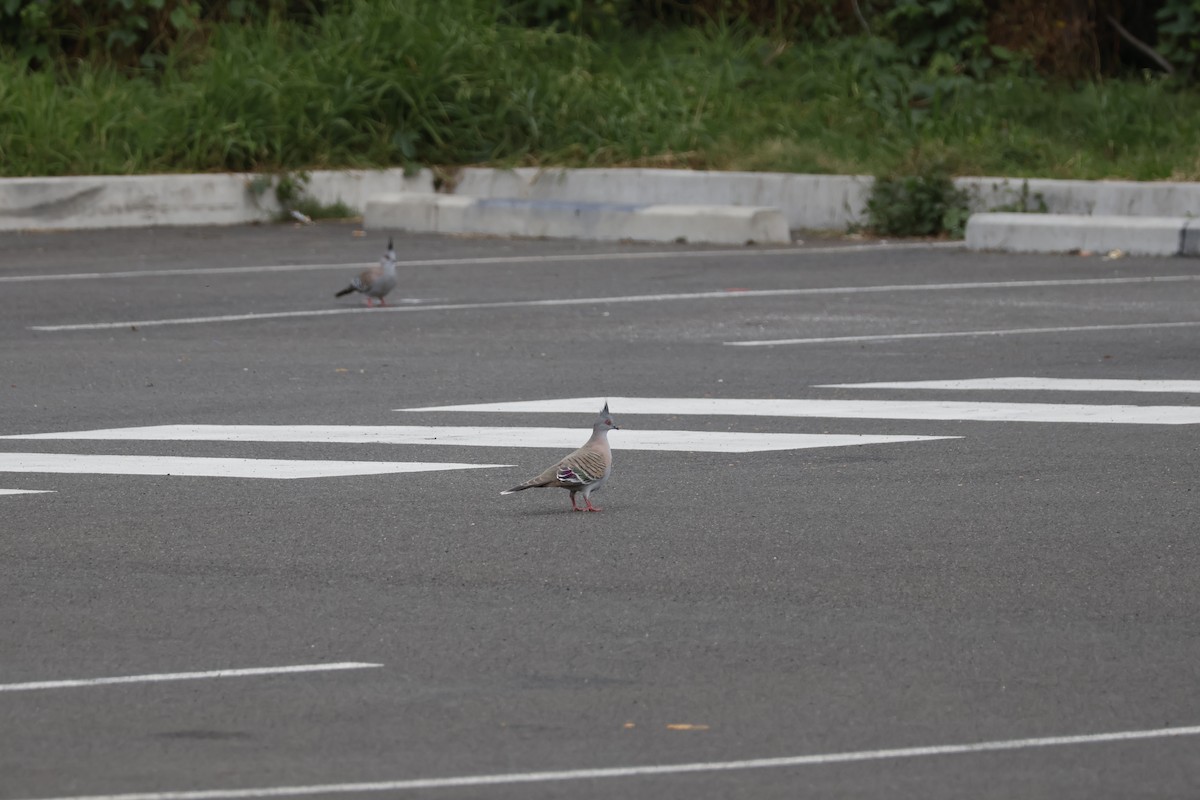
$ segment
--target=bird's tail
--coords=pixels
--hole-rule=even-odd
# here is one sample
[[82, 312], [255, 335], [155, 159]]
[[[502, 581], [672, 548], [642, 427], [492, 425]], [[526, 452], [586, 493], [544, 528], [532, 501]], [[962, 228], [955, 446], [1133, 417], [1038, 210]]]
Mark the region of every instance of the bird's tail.
[[354, 286], [350, 285], [335, 294], [335, 297], [340, 297], [349, 294], [354, 291]]
[[529, 484], [523, 484], [501, 492], [500, 495], [506, 495], [522, 491], [533, 487]]

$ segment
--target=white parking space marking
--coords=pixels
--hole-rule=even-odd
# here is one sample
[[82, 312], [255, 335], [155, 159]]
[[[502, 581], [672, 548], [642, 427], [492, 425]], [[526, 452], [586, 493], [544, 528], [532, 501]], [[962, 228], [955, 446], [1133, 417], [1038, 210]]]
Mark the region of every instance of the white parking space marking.
[[856, 383], [820, 385], [816, 388], [910, 389], [947, 390], [987, 390], [1088, 392], [1171, 393], [1200, 394], [1200, 380], [1104, 379], [1087, 379], [1020, 377], [996, 377], [970, 379]]
[[380, 663], [358, 662], [327, 663], [272, 667], [231, 669], [189, 672], [134, 675], [126, 676], [0, 684], [0, 692], [9, 692], [97, 686], [119, 684], [242, 677], [363, 669], [383, 667]]
[[505, 467], [514, 465], [493, 464], [300, 460], [122, 455], [83, 455], [79, 454], [0, 452], [0, 472], [80, 474], [143, 475], [198, 477], [292, 479], [438, 471]]
[[[579, 445], [584, 435], [578, 428], [433, 426], [321, 426], [217, 425], [165, 425], [159, 426], [4, 436], [0, 438], [8, 439], [286, 442], [362, 444], [405, 444], [547, 448], [573, 448]], [[611, 443], [614, 450], [642, 450], [696, 452], [753, 452], [894, 443], [959, 438], [941, 436], [758, 433], [622, 429], [612, 433]]]
[[136, 279], [156, 277], [167, 277], [206, 276], [226, 274], [234, 275], [252, 273], [297, 272], [331, 270], [345, 270], [351, 272], [373, 266], [376, 262], [344, 262], [338, 263], [263, 265], [236, 267], [200, 267], [192, 269], [157, 269], [78, 273], [34, 274], [7, 276], [0, 276], [0, 283], [18, 283], [97, 280], [108, 279]]
[[[689, 293], [503, 301], [468, 303], [392, 306], [371, 308], [351, 307], [159, 319], [29, 326], [30, 330], [53, 332], [152, 327], [327, 316], [367, 313], [412, 313], [438, 311], [471, 311], [502, 309], [709, 300], [912, 292], [985, 290], [1163, 283], [1200, 280], [1200, 275], [1150, 277], [1048, 280], [886, 285], [813, 288], [693, 292]], [[851, 336], [824, 340], [786, 340], [792, 343], [859, 340]], [[1150, 323], [1154, 326], [1200, 325], [1196, 323]], [[943, 336], [947, 334], [907, 334], [911, 337]], [[972, 332], [952, 335], [983, 335], [989, 332]], [[759, 342], [759, 344], [781, 344], [785, 341]], [[1096, 329], [1089, 326], [1078, 330]], [[900, 335], [884, 338], [904, 338]]]
[[925, 757], [980, 754], [1050, 747], [1077, 746], [1183, 737], [1200, 734], [1200, 726], [1107, 732], [1105, 733], [987, 741], [981, 742], [739, 760], [616, 767], [401, 780], [250, 788], [167, 791], [43, 798], [38, 800], [238, 800], [245, 798], [288, 797], [327, 794], [348, 794], [446, 788], [479, 787], [619, 778], [650, 777], [681, 774], [788, 768]]
[[780, 399], [662, 398], [628, 397], [583, 397], [558, 399], [396, 409], [400, 411], [438, 411], [593, 414], [607, 400], [616, 418], [626, 414], [805, 417], [849, 419], [882, 419], [938, 421], [1057, 422], [1074, 423], [1183, 425], [1200, 423], [1200, 407], [1170, 406], [1051, 404], [990, 402]]
[[[475, 257], [440, 259], [417, 259], [398, 262], [398, 268], [517, 264], [631, 261], [727, 257], [731, 254], [761, 256], [855, 253], [915, 249], [962, 249], [962, 242], [940, 242], [936, 243], [893, 243], [805, 248], [796, 247], [758, 250], [738, 249], [679, 251], [628, 252], [579, 254]], [[332, 263], [265, 265], [184, 269], [158, 269], [60, 274], [40, 274], [0, 276], [0, 283], [118, 279], [141, 279], [151, 277], [175, 277], [188, 276], [341, 270], [352, 272], [376, 265], [377, 261]]]
[[1180, 322], [1134, 323], [1120, 324], [1009, 329], [941, 332], [884, 334], [763, 340], [729, 341], [724, 345], [750, 347], [858, 342], [888, 341], [915, 339], [968, 338], [1056, 333], [1173, 328], [1186, 328], [1200, 326], [1200, 321]]
[[0, 496], [45, 493], [55, 493], [57, 490], [33, 490], [11, 489], [0, 489]]

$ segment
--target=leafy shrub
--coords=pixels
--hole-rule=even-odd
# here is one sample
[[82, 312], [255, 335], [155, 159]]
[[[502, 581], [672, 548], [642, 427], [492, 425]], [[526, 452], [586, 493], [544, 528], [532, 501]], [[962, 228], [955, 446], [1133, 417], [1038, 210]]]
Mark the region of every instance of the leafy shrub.
[[220, 22], [256, 22], [272, 17], [310, 22], [326, 10], [331, 0], [0, 0], [0, 48], [7, 49], [24, 65], [38, 67], [62, 59], [98, 61], [127, 67], [158, 67]]
[[945, 171], [938, 169], [920, 175], [876, 177], [866, 208], [868, 226], [873, 232], [883, 235], [906, 236], [927, 236], [948, 235], [954, 238], [962, 238], [969, 212], [967, 192], [957, 188]]
[[984, 75], [992, 63], [985, 31], [986, 11], [983, 0], [897, 0], [885, 18], [889, 31], [910, 63], [937, 71], [965, 74], [978, 78]]
[[849, 17], [847, 4], [838, 0], [681, 0], [504, 0], [505, 13], [519, 24], [593, 36], [613, 34], [621, 30], [680, 25], [693, 26], [744, 24], [758, 32], [778, 37], [826, 39], [841, 33]]
[[616, 2], [612, 0], [508, 0], [505, 13], [518, 24], [580, 34], [597, 35], [613, 33], [630, 20], [632, 3], [627, 0]]
[[1159, 41], [1159, 48], [1162, 54], [1181, 75], [1187, 79], [1195, 79], [1200, 61], [1200, 0], [1167, 0], [1157, 14]]

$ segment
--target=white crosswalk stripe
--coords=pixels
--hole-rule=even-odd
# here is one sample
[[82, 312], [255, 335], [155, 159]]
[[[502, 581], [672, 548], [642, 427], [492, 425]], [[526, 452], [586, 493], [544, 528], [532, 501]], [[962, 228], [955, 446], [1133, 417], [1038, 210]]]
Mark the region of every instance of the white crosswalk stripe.
[[[607, 401], [616, 415], [733, 416], [960, 422], [1018, 422], [1163, 425], [1200, 424], [1200, 406], [1153, 405], [784, 398], [725, 398], [579, 397], [395, 409], [400, 412], [551, 413], [590, 414]], [[254, 425], [174, 424], [120, 428], [0, 435], [5, 440], [217, 442], [484, 447], [563, 449], [579, 445], [581, 429], [521, 426], [370, 425]], [[122, 455], [26, 453], [0, 453], [0, 472], [150, 475], [289, 479], [505, 467], [512, 465], [485, 463], [405, 461], [357, 461]], [[614, 433], [612, 443], [615, 450], [682, 452], [744, 453], [919, 442], [962, 437], [922, 434], [787, 433], [638, 428], [635, 424]], [[1010, 377], [961, 379], [822, 384], [814, 389], [981, 391], [1034, 391], [1200, 393], [1200, 381]], [[52, 491], [0, 489], [0, 495]]]
[[[157, 426], [6, 436], [0, 438], [30, 440], [216, 441], [462, 446], [520, 448], [575, 448], [585, 434], [577, 428], [431, 426], [197, 425], [165, 425]], [[688, 452], [753, 452], [911, 442], [958, 437], [900, 435], [804, 434], [709, 431], [623, 429], [612, 433], [612, 445], [615, 450], [642, 450]]]
[[147, 475], [197, 477], [289, 479], [490, 468], [512, 466], [498, 464], [302, 460], [124, 455], [97, 455], [54, 453], [0, 452], [0, 472], [75, 474]]
[[615, 415], [680, 415], [810, 417], [814, 418], [994, 422], [1033, 422], [1182, 425], [1200, 423], [1200, 406], [1160, 406], [889, 400], [762, 399], [620, 397], [581, 397], [558, 399], [396, 409], [400, 411], [439, 411], [537, 413], [589, 413], [607, 400]]
[[1168, 393], [1200, 394], [1200, 381], [1196, 380], [1083, 379], [1027, 377], [996, 377], [954, 380], [903, 381], [835, 384], [822, 384], [815, 388], [911, 389], [957, 391], [970, 390], [1097, 392]]

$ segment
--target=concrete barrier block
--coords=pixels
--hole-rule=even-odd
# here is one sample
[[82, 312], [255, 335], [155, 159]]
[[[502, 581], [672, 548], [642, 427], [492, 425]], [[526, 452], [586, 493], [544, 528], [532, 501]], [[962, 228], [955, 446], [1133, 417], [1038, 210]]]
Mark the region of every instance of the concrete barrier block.
[[471, 228], [460, 232], [503, 236], [510, 235], [540, 238], [583, 238], [604, 239], [596, 227], [602, 221], [605, 211], [600, 204], [591, 204], [505, 198], [473, 198], [476, 204], [463, 215]]
[[516, 198], [480, 198], [455, 195], [406, 193], [383, 195], [368, 201], [363, 223], [369, 228], [424, 232], [602, 240], [686, 241], [742, 245], [748, 242], [790, 243], [788, 224], [781, 211], [773, 208], [721, 206], [651, 205], [619, 203], [595, 203]]
[[1095, 216], [1055, 214], [982, 213], [972, 215], [967, 223], [966, 242], [969, 249], [1051, 253], [1084, 250], [1102, 252], [1117, 249], [1133, 255], [1175, 255], [1180, 253], [1189, 219], [1176, 217]]
[[788, 221], [778, 208], [738, 206], [707, 206], [655, 205], [647, 208], [635, 218], [632, 238], [646, 238], [659, 231], [668, 230], [677, 234], [675, 238], [693, 242], [703, 242], [727, 244], [764, 243], [789, 243], [791, 239]]
[[464, 232], [465, 226], [463, 222], [465, 211], [476, 203], [476, 199], [431, 193], [397, 193], [393, 192], [372, 197], [366, 203], [364, 211], [364, 227], [371, 229], [386, 229], [416, 232], [434, 232], [455, 233]]
[[568, 202], [659, 205], [683, 204], [764, 207], [780, 209], [791, 229], [843, 229], [849, 224], [860, 221], [873, 180], [870, 176], [808, 175], [656, 169], [583, 169], [575, 170], [522, 168], [511, 170], [468, 168], [458, 173], [454, 191], [459, 195]]

